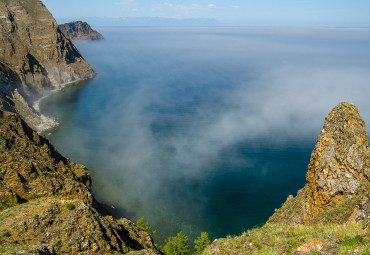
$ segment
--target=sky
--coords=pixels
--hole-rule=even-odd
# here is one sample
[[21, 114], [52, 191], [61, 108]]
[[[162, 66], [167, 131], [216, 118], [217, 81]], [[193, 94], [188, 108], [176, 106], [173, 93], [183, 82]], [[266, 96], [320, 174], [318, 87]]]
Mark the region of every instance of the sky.
[[78, 19], [90, 17], [106, 17], [110, 18], [127, 17], [125, 18], [154, 17], [184, 19], [196, 19], [200, 18], [215, 19], [226, 25], [262, 25], [273, 26], [277, 25], [300, 26], [370, 26], [370, 0], [196, 0], [168, 0], [162, 1], [140, 0], [107, 0], [103, 1], [99, 0], [42, 0], [43, 2], [56, 19]]

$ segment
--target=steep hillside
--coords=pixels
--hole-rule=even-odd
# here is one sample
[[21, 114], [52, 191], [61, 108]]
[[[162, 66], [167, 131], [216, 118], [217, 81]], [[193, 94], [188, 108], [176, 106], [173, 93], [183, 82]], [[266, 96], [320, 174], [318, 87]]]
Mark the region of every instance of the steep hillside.
[[53, 146], [44, 137], [40, 136], [33, 130], [15, 113], [0, 111], [0, 250], [0, 254], [52, 254], [81, 252], [85, 254], [125, 253], [137, 251], [141, 254], [158, 254], [151, 237], [142, 229], [126, 219], [117, 220], [110, 216], [104, 216], [95, 208], [99, 208], [90, 191], [91, 182], [90, 175], [86, 167], [74, 163], [57, 152]]
[[98, 32], [94, 30], [90, 27], [90, 25], [85, 22], [79, 21], [73, 21], [75, 22], [71, 22], [59, 25], [60, 30], [66, 35], [68, 35], [71, 39], [82, 40], [100, 40], [105, 38]]
[[370, 254], [370, 237], [369, 233], [370, 221], [370, 150], [364, 121], [354, 105], [347, 103], [340, 103], [328, 115], [311, 156], [306, 178], [307, 184], [297, 193], [296, 197], [290, 196], [280, 209], [277, 209], [267, 222], [265, 226], [248, 231], [239, 237], [215, 240], [203, 254], [284, 254], [288, 253], [303, 254], [315, 250], [316, 254]]
[[[35, 128], [39, 125], [41, 121], [34, 112], [32, 108], [32, 103], [43, 95], [47, 95], [52, 90], [63, 84], [78, 80], [91, 78], [95, 76], [96, 74], [69, 39], [62, 33], [53, 17], [40, 0], [2, 0], [0, 3], [0, 45], [2, 46], [0, 52], [0, 88], [1, 102], [7, 101], [12, 101], [13, 103], [9, 105], [13, 111], [17, 111], [25, 119]], [[5, 104], [1, 103], [0, 106]]]

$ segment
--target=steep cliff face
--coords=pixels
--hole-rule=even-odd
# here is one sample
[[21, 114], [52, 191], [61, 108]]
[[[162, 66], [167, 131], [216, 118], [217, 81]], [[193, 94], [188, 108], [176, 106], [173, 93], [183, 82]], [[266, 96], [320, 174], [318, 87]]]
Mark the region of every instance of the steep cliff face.
[[70, 199], [77, 198], [82, 200], [87, 204], [92, 205], [93, 199], [90, 192], [90, 184], [91, 182], [89, 173], [85, 167], [71, 162], [58, 153], [55, 149], [44, 137], [40, 136], [33, 130], [16, 114], [0, 110], [0, 162], [1, 166], [0, 173], [0, 208], [37, 198], [50, 197], [54, 195], [62, 195]]
[[145, 254], [158, 254], [151, 237], [142, 229], [126, 219], [117, 220], [110, 216], [102, 216], [95, 208], [97, 204], [90, 192], [91, 181], [90, 175], [86, 167], [74, 163], [57, 152], [53, 146], [44, 137], [40, 136], [33, 130], [15, 113], [0, 111], [0, 232], [2, 236], [0, 240], [0, 253], [18, 254], [40, 254], [75, 253], [80, 252], [87, 254], [114, 252], [121, 252], [126, 253], [138, 250]]
[[82, 40], [100, 40], [105, 38], [98, 32], [92, 29], [88, 23], [80, 21], [75, 21], [73, 22], [67, 23], [59, 25], [60, 30], [66, 35], [68, 35], [71, 39]]
[[[6, 97], [10, 100], [22, 97], [24, 102], [32, 104], [33, 100], [49, 93], [49, 92], [62, 84], [82, 79], [91, 78], [95, 76], [95, 72], [83, 58], [71, 41], [60, 31], [56, 22], [45, 6], [38, 0], [2, 0], [0, 3], [0, 75], [2, 78], [0, 82], [0, 92], [3, 99]], [[26, 119], [28, 116], [21, 116]]]

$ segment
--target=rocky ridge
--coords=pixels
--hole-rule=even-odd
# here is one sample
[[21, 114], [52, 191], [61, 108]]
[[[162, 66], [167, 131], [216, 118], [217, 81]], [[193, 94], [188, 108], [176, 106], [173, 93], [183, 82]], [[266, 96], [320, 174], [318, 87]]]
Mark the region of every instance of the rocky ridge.
[[280, 209], [276, 210], [263, 227], [250, 230], [238, 237], [216, 240], [202, 254], [287, 254], [291, 253], [298, 254], [305, 254], [313, 251], [317, 254], [368, 254], [370, 250], [370, 150], [364, 121], [354, 105], [347, 103], [340, 103], [327, 115], [323, 128], [318, 138], [309, 163], [306, 178], [307, 183], [294, 197], [290, 195]]
[[59, 25], [59, 29], [66, 35], [70, 37], [69, 38], [77, 40], [100, 40], [105, 38], [98, 32], [92, 29], [88, 23], [81, 21], [73, 21], [75, 22], [71, 22]]
[[91, 179], [88, 171], [84, 166], [76, 164], [59, 154], [46, 138], [40, 136], [33, 130], [16, 114], [0, 110], [0, 254], [55, 254], [64, 253], [97, 254], [115, 253], [146, 254], [159, 254], [150, 235], [141, 228], [126, 219], [116, 219], [109, 215], [103, 216], [99, 209], [100, 207], [91, 194]]
[[32, 105], [34, 101], [67, 83], [94, 77], [96, 73], [84, 59], [68, 37], [61, 32], [54, 18], [40, 0], [2, 0], [0, 3], [0, 43], [2, 47], [0, 51], [0, 96], [1, 94], [0, 106], [5, 110], [10, 110], [14, 112], [18, 112], [33, 128], [37, 128], [42, 122], [41, 118], [36, 112]]

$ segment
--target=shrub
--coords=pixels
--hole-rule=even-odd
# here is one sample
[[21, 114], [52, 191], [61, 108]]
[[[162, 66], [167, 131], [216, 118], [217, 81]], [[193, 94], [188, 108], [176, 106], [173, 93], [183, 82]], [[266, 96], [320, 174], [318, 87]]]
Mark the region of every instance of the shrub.
[[9, 231], [5, 231], [2, 233], [2, 237], [9, 237], [10, 235]]
[[68, 203], [66, 206], [67, 209], [70, 210], [71, 210], [75, 209], [75, 205], [72, 203]]
[[146, 231], [148, 231], [152, 228], [151, 227], [147, 222], [144, 222], [145, 217], [143, 215], [136, 223], [136, 225], [142, 228]]
[[136, 225], [144, 229], [144, 231], [148, 232], [150, 236], [153, 236], [156, 232], [156, 230], [150, 232], [148, 231], [152, 228], [151, 227], [148, 223], [149, 222], [144, 222], [145, 217], [143, 215], [136, 223]]
[[52, 214], [55, 215], [60, 213], [60, 210], [58, 209], [56, 209], [52, 211]]
[[64, 168], [67, 170], [71, 170], [71, 165], [69, 161], [65, 166], [64, 164]]

